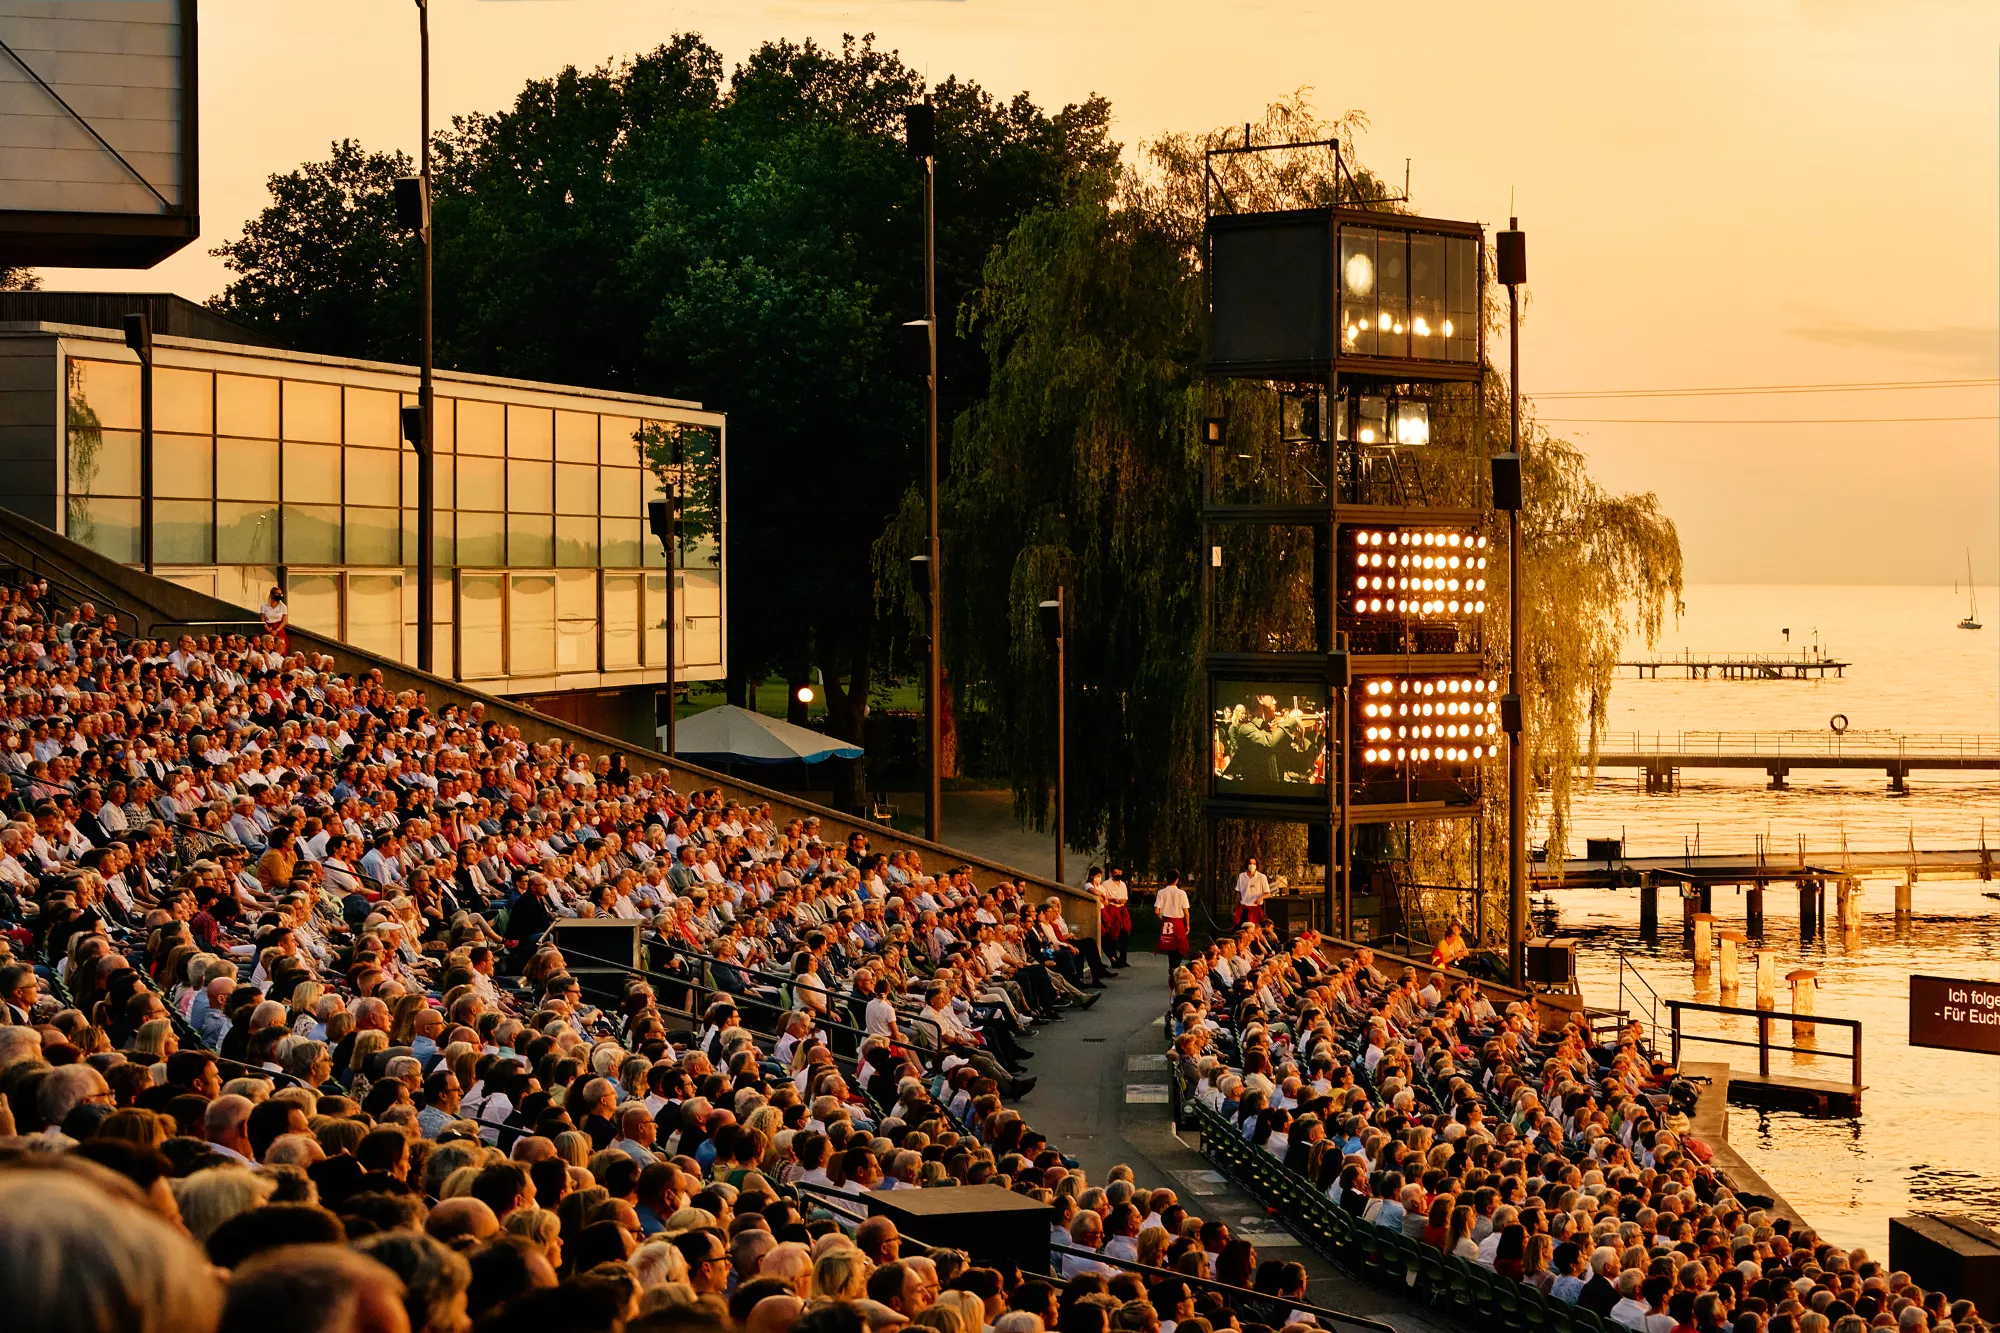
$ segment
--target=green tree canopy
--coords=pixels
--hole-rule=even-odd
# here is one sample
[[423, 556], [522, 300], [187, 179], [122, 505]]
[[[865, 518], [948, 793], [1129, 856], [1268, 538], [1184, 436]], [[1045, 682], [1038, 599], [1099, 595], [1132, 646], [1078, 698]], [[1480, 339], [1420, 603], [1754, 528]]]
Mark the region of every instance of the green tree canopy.
[[[836, 51], [812, 43], [768, 42], [727, 75], [717, 52], [686, 34], [638, 58], [530, 82], [508, 111], [461, 119], [437, 141], [438, 364], [472, 371], [701, 400], [729, 413], [730, 660], [737, 674], [822, 668], [836, 731], [858, 739], [864, 722], [875, 638], [869, 549], [922, 467], [922, 394], [896, 366], [895, 326], [921, 315], [922, 172], [903, 150], [901, 107], [928, 91], [938, 106], [939, 309], [952, 312], [969, 298], [988, 254], [1032, 211], [1058, 204], [1117, 159], [1101, 98], [1047, 114], [1023, 95], [1005, 101], [955, 77], [930, 87], [895, 55], [853, 38]], [[272, 179], [272, 204], [219, 252], [237, 276], [214, 304], [224, 313], [306, 350], [410, 361], [416, 357], [417, 242], [393, 230], [391, 180], [414, 169], [406, 158], [341, 143], [328, 159]], [[986, 358], [948, 339], [943, 350], [943, 404], [954, 415], [985, 394]]]

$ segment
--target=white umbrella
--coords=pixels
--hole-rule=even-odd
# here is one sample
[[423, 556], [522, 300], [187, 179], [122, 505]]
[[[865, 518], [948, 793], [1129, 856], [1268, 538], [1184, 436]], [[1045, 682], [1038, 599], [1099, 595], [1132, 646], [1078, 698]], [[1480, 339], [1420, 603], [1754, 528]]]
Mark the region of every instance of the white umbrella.
[[731, 705], [721, 705], [675, 723], [675, 754], [693, 759], [735, 763], [770, 764], [791, 762], [818, 763], [830, 758], [856, 759], [864, 755], [861, 748], [814, 731]]

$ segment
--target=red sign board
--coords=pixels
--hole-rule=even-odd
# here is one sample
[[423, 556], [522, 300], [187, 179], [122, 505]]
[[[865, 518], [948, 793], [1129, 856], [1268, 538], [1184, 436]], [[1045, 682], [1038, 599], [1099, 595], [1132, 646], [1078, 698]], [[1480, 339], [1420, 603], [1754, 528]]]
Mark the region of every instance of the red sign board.
[[1910, 1045], [2000, 1055], [2000, 982], [1957, 979], [1915, 975], [1910, 978], [1909, 1039]]

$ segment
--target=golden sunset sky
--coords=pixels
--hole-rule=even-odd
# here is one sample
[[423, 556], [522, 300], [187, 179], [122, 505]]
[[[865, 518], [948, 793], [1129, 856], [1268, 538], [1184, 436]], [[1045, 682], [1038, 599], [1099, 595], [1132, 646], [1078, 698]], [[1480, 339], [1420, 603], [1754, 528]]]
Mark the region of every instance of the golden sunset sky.
[[[681, 30], [699, 31], [733, 63], [760, 40], [870, 32], [934, 78], [951, 72], [1052, 107], [1098, 92], [1112, 99], [1120, 142], [1244, 121], [1273, 97], [1305, 87], [1320, 113], [1366, 112], [1363, 160], [1398, 180], [1407, 157], [1420, 211], [1504, 226], [1511, 198], [1529, 235], [1531, 303], [1523, 340], [1527, 392], [1994, 378], [1999, 357], [2000, 5], [1992, 0], [1436, 0], [1420, 5], [1224, 0], [433, 0], [434, 117], [503, 107], [526, 79], [643, 50]], [[1656, 491], [1680, 527], [1693, 581], [1949, 583], [1971, 546], [1982, 584], [1994, 582], [2000, 421], [1907, 422], [1910, 417], [1993, 417], [2000, 395], [1990, 384], [1965, 390], [1541, 402], [1544, 418], [1894, 418], [1892, 424], [1564, 424], [1608, 486]], [[408, 0], [204, 0], [201, 11], [203, 241], [146, 275], [45, 270], [48, 287], [163, 288], [206, 299], [228, 278], [207, 247], [233, 236], [264, 201], [264, 178], [324, 153], [336, 137], [414, 151], [417, 135], [415, 6]]]

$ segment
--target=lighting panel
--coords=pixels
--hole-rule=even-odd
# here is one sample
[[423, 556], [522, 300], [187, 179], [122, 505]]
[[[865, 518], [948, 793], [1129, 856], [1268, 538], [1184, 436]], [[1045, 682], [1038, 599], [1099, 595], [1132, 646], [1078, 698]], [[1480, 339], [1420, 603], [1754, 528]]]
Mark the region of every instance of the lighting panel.
[[1372, 675], [1356, 680], [1350, 695], [1353, 709], [1352, 745], [1362, 779], [1412, 767], [1450, 768], [1479, 763], [1497, 755], [1501, 745], [1498, 682], [1477, 676], [1422, 676]]
[[1487, 608], [1490, 549], [1486, 536], [1464, 528], [1368, 526], [1342, 529], [1338, 599], [1343, 619], [1467, 619], [1483, 615]]

